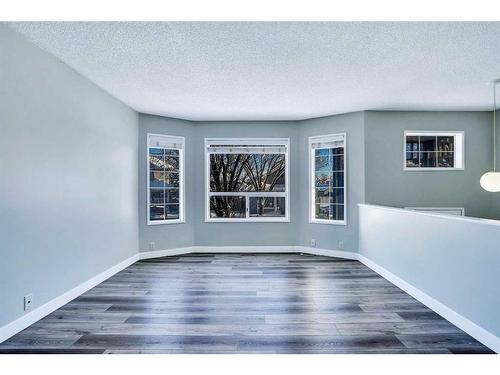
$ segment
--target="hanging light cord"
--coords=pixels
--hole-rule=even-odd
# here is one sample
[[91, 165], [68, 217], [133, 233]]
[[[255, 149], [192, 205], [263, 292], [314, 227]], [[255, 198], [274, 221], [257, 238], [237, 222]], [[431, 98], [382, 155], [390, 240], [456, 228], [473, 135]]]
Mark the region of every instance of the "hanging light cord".
[[493, 110], [493, 121], [494, 125], [493, 132], [493, 171], [496, 172], [496, 85], [499, 81], [497, 80], [493, 82]]

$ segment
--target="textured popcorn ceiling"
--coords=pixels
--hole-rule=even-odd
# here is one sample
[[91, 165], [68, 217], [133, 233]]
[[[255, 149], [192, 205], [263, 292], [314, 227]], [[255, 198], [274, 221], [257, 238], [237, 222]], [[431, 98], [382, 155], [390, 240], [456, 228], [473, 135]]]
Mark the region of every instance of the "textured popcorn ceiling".
[[12, 27], [139, 112], [196, 120], [236, 120], [301, 119], [361, 110], [483, 110], [492, 108], [491, 89], [487, 82], [500, 77], [500, 23], [106, 23], [10, 23]]

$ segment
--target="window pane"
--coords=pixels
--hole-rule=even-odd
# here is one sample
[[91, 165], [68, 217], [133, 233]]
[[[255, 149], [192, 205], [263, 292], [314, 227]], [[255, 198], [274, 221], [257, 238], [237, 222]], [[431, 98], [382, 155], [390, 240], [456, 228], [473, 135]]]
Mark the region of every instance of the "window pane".
[[178, 158], [179, 154], [179, 150], [177, 149], [165, 149], [164, 151], [166, 156], [177, 156]]
[[249, 197], [249, 211], [250, 217], [285, 217], [285, 197]]
[[179, 203], [179, 190], [177, 189], [166, 189], [165, 192], [165, 203]]
[[315, 149], [315, 157], [328, 157], [330, 154], [330, 149], [324, 148], [322, 149]]
[[437, 137], [438, 149], [440, 151], [453, 151], [454, 149], [454, 137], [452, 136], [439, 136]]
[[333, 172], [333, 174], [331, 184], [332, 187], [343, 187], [344, 185], [344, 172]]
[[152, 155], [150, 151], [149, 162], [149, 167], [151, 171], [163, 171], [164, 169], [164, 160], [165, 160], [163, 155], [153, 154]]
[[160, 148], [149, 148], [149, 155], [152, 156], [163, 156], [164, 154], [164, 149]]
[[419, 143], [418, 136], [406, 136], [406, 150], [407, 152], [414, 151], [418, 151], [419, 149]]
[[336, 155], [340, 154], [344, 154], [344, 147], [338, 147], [330, 149], [331, 150], [331, 154]]
[[162, 205], [151, 205], [150, 208], [150, 219], [151, 221], [160, 220], [164, 220], [165, 217], [164, 212], [164, 206]]
[[419, 153], [417, 152], [406, 152], [406, 167], [418, 167], [419, 165]]
[[151, 189], [150, 192], [150, 203], [153, 204], [163, 204], [165, 196], [164, 190], [163, 188], [161, 189]]
[[332, 171], [343, 171], [344, 167], [344, 155], [334, 155], [331, 157], [331, 161]]
[[169, 204], [165, 205], [165, 219], [168, 220], [179, 219], [179, 204]]
[[178, 172], [179, 168], [179, 158], [174, 156], [166, 156], [165, 159], [165, 170], [168, 171], [173, 171]]
[[165, 173], [163, 172], [150, 172], [150, 187], [163, 187], [164, 185]]
[[329, 203], [330, 195], [330, 189], [326, 188], [316, 188], [315, 191], [315, 203], [320, 203], [327, 204]]
[[454, 166], [454, 153], [452, 152], [439, 152], [438, 155], [438, 167], [447, 168], [453, 168]]
[[178, 187], [179, 185], [179, 173], [178, 173], [169, 172], [165, 173], [165, 187]]
[[420, 159], [421, 167], [436, 167], [436, 152], [424, 152], [420, 153]]
[[330, 219], [335, 220], [340, 220], [340, 221], [344, 220], [344, 205], [331, 205], [330, 208]]
[[330, 205], [328, 204], [315, 204], [315, 218], [317, 219], [321, 219], [326, 220], [330, 219], [329, 213], [330, 209]]
[[315, 186], [318, 188], [326, 188], [330, 187], [332, 177], [331, 173], [325, 172], [316, 172], [315, 175]]
[[320, 157], [315, 157], [315, 171], [318, 172], [327, 172], [331, 171], [331, 161], [330, 157], [326, 156], [318, 156]]
[[245, 197], [241, 196], [211, 196], [210, 199], [210, 218], [246, 218], [246, 202]]
[[217, 192], [239, 192], [248, 191], [257, 192], [262, 191], [285, 192], [285, 154], [210, 154], [210, 191]]
[[436, 136], [420, 136], [420, 151], [436, 151]]
[[344, 188], [332, 188], [334, 189], [330, 189], [330, 199], [328, 203], [335, 204], [343, 204], [344, 202]]

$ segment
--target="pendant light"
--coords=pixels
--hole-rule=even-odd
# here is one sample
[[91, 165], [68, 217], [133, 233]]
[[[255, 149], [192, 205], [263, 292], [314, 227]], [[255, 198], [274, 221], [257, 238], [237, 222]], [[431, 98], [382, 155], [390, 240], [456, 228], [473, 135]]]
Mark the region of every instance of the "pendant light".
[[480, 184], [483, 189], [490, 192], [500, 192], [500, 172], [496, 172], [496, 85], [500, 82], [500, 78], [492, 82], [493, 88], [493, 171], [483, 174], [480, 180]]

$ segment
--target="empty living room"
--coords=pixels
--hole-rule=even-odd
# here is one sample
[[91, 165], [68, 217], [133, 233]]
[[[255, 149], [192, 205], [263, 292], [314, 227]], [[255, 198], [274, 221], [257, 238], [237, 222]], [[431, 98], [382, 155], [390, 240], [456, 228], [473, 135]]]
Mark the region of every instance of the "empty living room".
[[[149, 12], [109, 18], [113, 8], [71, 9], [55, 17], [40, 5], [1, 17], [0, 28], [0, 359], [11, 364], [38, 370], [37, 359], [51, 358], [51, 366], [94, 362], [96, 371], [105, 371], [103, 358], [122, 358], [106, 371], [159, 361], [178, 361], [180, 366], [198, 366], [197, 371], [233, 362], [232, 372], [274, 371], [287, 365], [300, 372], [313, 371], [311, 357], [330, 367], [338, 361], [370, 371], [378, 358], [395, 371], [394, 358], [406, 361], [404, 367], [435, 360], [467, 372], [500, 369], [500, 282], [500, 22], [489, 19], [380, 17], [329, 19], [307, 16], [313, 2], [287, 19], [266, 16], [266, 11], [223, 17], [206, 4], [189, 19], [180, 4], [179, 16], [161, 20], [161, 8], [149, 8]], [[281, 9], [269, 4], [269, 15]]]

